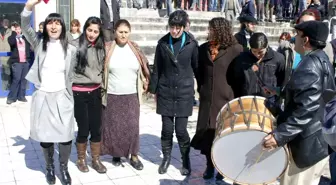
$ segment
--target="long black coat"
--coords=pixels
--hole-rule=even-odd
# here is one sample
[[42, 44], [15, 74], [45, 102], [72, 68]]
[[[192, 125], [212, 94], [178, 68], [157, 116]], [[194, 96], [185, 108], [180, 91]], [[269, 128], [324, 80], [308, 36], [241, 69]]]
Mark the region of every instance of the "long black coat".
[[161, 38], [158, 42], [156, 49], [153, 72], [150, 79], [149, 92], [157, 95], [157, 113], [164, 116], [181, 117], [187, 117], [192, 115], [192, 111], [194, 100], [194, 73], [197, 78], [198, 52], [198, 47], [197, 42], [186, 33], [186, 42], [175, 57], [170, 48], [169, 43], [169, 33]]
[[215, 133], [216, 125], [216, 118], [219, 112], [223, 106], [234, 98], [234, 94], [231, 88], [227, 82], [227, 71], [229, 64], [233, 61], [236, 56], [238, 56], [243, 49], [241, 45], [237, 44], [230, 47], [226, 49], [220, 49], [219, 52], [214, 61], [212, 61], [208, 50], [208, 43], [202, 44], [199, 49], [199, 82], [200, 104], [196, 133], [191, 143], [193, 148], [200, 150], [203, 154], [207, 154], [211, 148]]

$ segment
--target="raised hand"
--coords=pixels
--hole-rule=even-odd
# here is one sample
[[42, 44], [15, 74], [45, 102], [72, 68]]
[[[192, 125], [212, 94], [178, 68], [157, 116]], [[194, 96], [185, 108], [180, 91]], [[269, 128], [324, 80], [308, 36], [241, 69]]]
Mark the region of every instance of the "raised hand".
[[42, 0], [27, 0], [25, 8], [29, 11], [31, 11], [35, 5], [39, 4]]

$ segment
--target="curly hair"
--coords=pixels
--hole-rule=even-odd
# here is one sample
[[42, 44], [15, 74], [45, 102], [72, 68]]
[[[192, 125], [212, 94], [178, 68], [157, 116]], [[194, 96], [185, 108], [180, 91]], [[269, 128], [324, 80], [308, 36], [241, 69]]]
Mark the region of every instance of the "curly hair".
[[225, 49], [237, 43], [237, 41], [233, 34], [231, 22], [222, 17], [218, 17], [211, 19], [209, 22], [209, 30], [210, 28], [213, 32], [212, 39], [211, 41], [218, 42], [216, 43], [220, 44], [220, 47]]

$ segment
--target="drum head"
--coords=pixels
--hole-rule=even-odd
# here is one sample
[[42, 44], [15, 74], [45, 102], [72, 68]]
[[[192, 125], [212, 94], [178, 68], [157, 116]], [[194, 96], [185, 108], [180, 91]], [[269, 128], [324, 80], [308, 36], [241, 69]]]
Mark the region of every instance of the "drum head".
[[282, 147], [280, 147], [270, 152], [262, 149], [263, 138], [267, 135], [265, 132], [254, 130], [238, 130], [215, 140], [212, 149], [212, 159], [215, 165], [216, 169], [226, 177], [236, 182], [244, 184], [260, 184], [273, 182], [283, 173], [287, 166], [288, 159], [286, 150]]

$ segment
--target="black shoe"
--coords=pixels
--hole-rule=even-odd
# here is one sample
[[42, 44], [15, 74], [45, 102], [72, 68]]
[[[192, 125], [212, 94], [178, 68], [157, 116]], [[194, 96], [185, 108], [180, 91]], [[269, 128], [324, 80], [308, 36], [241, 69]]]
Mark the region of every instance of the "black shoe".
[[54, 152], [54, 145], [50, 146], [52, 147], [46, 148], [42, 148], [42, 149], [44, 156], [46, 164], [46, 177], [47, 183], [51, 185], [55, 184], [56, 180], [56, 178], [54, 168], [54, 158], [53, 160]]
[[190, 159], [189, 155], [190, 151], [190, 141], [186, 141], [188, 142], [183, 142], [179, 143], [180, 150], [182, 158], [182, 169], [180, 170], [181, 174], [181, 175], [185, 176], [190, 175], [191, 171]]
[[216, 179], [217, 181], [221, 181], [225, 178], [218, 172], [217, 172]]
[[67, 145], [59, 144], [59, 153], [60, 171], [60, 179], [62, 183], [62, 185], [71, 185], [72, 181], [72, 180], [68, 171], [68, 163], [71, 151], [71, 144]]
[[7, 99], [6, 103], [9, 105], [15, 102], [14, 100]]
[[131, 166], [135, 169], [140, 171], [140, 169], [141, 171], [144, 167], [142, 163], [139, 159], [135, 160], [132, 160], [131, 158], [130, 162]]
[[28, 102], [28, 101], [25, 97], [23, 98], [18, 99], [18, 101], [23, 102]]
[[120, 166], [121, 164], [121, 158], [119, 157], [113, 157], [112, 160], [112, 164], [115, 166]]
[[165, 141], [161, 140], [162, 149], [163, 155], [163, 159], [161, 165], [159, 166], [158, 173], [160, 174], [164, 174], [166, 173], [168, 168], [170, 164], [171, 156], [172, 146], [172, 142], [171, 140], [167, 141]]
[[212, 166], [207, 166], [207, 167], [204, 173], [203, 174], [203, 179], [212, 179], [214, 176], [214, 167]]

